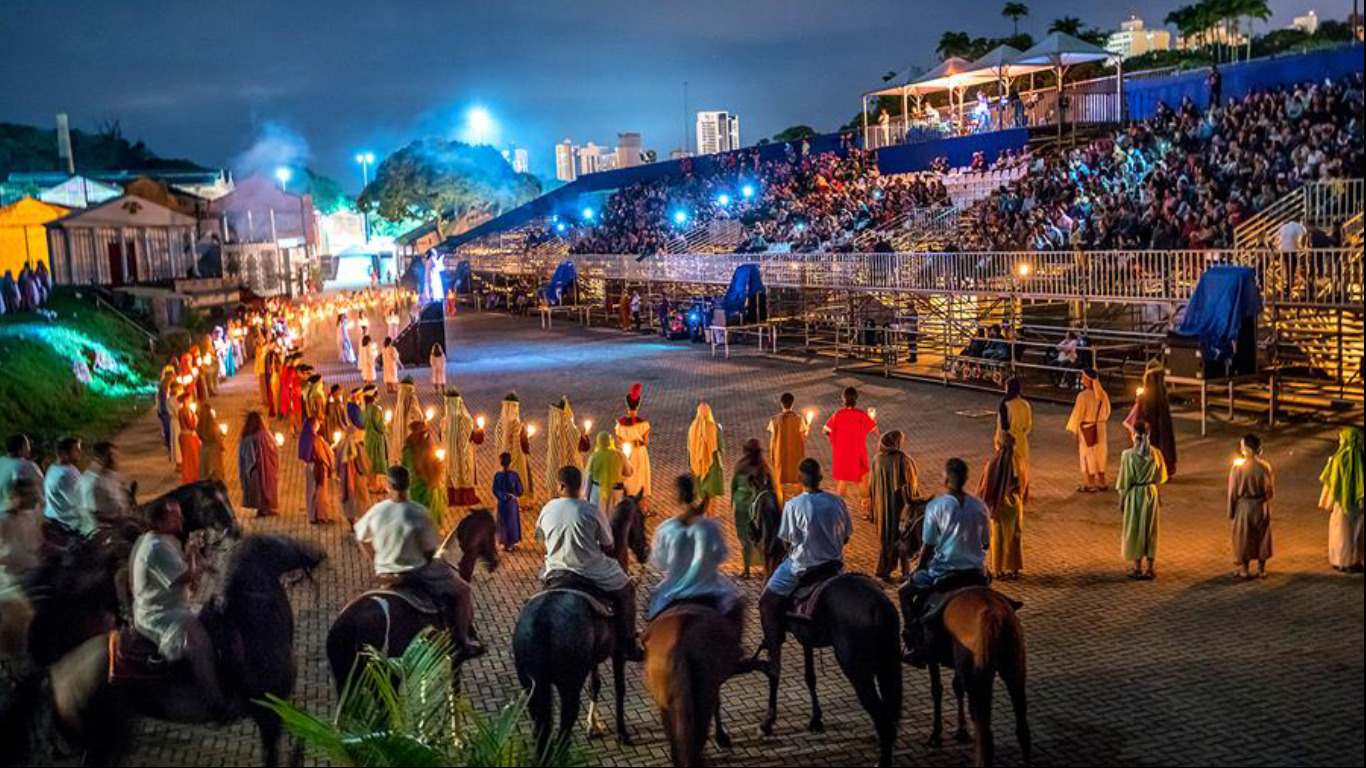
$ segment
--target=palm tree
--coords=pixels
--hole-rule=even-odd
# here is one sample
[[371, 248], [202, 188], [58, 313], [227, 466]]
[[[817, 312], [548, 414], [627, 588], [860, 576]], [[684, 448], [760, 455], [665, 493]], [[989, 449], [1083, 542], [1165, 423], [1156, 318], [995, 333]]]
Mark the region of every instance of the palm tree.
[[1007, 2], [1002, 11], [1003, 16], [1010, 19], [1013, 23], [1013, 32], [1014, 36], [1019, 36], [1019, 23], [1021, 19], [1028, 16], [1030, 11], [1029, 7], [1025, 4], [1020, 2]]
[[1247, 58], [1251, 60], [1252, 54], [1253, 24], [1256, 21], [1268, 22], [1272, 16], [1268, 0], [1232, 0], [1232, 9], [1237, 19], [1247, 19]]
[[451, 644], [447, 636], [425, 633], [412, 642], [402, 658], [390, 659], [371, 649], [344, 688], [331, 718], [319, 718], [275, 697], [263, 704], [280, 716], [288, 730], [313, 751], [337, 766], [410, 766], [426, 768], [446, 768], [450, 766], [584, 766], [584, 756], [569, 748], [553, 746], [543, 761], [521, 726], [526, 717], [525, 699], [509, 705], [490, 718], [476, 713], [466, 701], [452, 697], [454, 674], [451, 658]]
[[1072, 16], [1064, 16], [1053, 21], [1048, 30], [1049, 33], [1061, 33], [1077, 37], [1081, 36], [1083, 29], [1083, 23], [1080, 18]]
[[971, 54], [973, 47], [973, 41], [970, 35], [965, 32], [946, 31], [942, 34], [936, 50], [943, 60], [957, 56], [965, 57]]

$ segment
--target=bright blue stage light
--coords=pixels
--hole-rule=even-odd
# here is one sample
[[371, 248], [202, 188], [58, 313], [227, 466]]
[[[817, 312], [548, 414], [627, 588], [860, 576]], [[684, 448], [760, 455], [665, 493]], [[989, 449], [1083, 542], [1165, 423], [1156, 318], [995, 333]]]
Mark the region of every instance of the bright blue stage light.
[[717, 204], [723, 207], [728, 206], [731, 202], [731, 197], [725, 193], [721, 193], [717, 198]]
[[556, 232], [562, 233], [566, 231], [566, 225], [562, 222], [556, 223]]
[[742, 196], [747, 199], [753, 197], [755, 193], [755, 189], [753, 185], [746, 184], [742, 189]]
[[587, 221], [592, 221], [595, 217], [596, 213], [593, 208], [589, 207], [585, 207], [582, 211], [582, 218]]
[[686, 211], [678, 210], [673, 215], [673, 220], [678, 225], [683, 225], [687, 223], [689, 217]]

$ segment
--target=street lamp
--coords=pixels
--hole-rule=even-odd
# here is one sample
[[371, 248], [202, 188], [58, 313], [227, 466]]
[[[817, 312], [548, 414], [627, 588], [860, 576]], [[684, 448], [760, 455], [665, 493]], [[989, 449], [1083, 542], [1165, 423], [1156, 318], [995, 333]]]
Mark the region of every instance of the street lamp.
[[[362, 175], [362, 194], [368, 185], [368, 172], [369, 168], [375, 161], [375, 155], [371, 152], [363, 152], [356, 155], [355, 159], [357, 163], [361, 165]], [[371, 231], [368, 214], [368, 210], [362, 212], [363, 220], [364, 243], [369, 244], [371, 237]]]
[[292, 170], [284, 165], [276, 169], [275, 176], [280, 185], [282, 191], [286, 191], [284, 190], [292, 178], [293, 174]]
[[494, 129], [494, 119], [487, 109], [481, 106], [471, 107], [466, 116], [468, 129], [474, 138], [474, 144], [485, 144], [486, 136]]

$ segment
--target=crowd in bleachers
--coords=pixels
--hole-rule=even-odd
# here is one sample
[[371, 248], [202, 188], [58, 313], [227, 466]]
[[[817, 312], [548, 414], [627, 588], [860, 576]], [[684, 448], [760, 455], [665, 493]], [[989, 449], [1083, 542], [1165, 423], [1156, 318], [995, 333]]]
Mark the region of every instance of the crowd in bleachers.
[[1083, 148], [1033, 159], [1029, 174], [977, 204], [961, 248], [967, 250], [1168, 249], [1229, 247], [1238, 224], [1309, 180], [1363, 176], [1362, 78], [1360, 74], [1346, 80], [1254, 94], [1203, 112], [1189, 101]]
[[692, 173], [687, 166], [681, 179], [660, 180], [628, 186], [611, 195], [601, 212], [594, 212], [593, 228], [573, 242], [573, 252], [652, 254], [663, 251], [689, 229], [715, 220], [735, 219], [746, 227], [741, 250], [758, 251], [780, 248], [796, 251], [850, 250], [859, 233], [882, 226], [911, 209], [949, 204], [947, 194], [937, 173], [880, 175], [873, 156], [851, 146], [843, 153], [812, 153], [794, 147], [781, 160], [761, 161], [756, 153], [738, 153], [719, 158], [724, 169], [710, 174]]

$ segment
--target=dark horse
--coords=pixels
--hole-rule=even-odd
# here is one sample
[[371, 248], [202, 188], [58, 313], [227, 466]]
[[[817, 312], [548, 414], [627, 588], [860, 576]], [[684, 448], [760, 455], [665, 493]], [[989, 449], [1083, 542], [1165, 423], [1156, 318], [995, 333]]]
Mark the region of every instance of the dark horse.
[[68, 538], [64, 546], [48, 546], [48, 555], [27, 589], [35, 610], [29, 644], [37, 664], [46, 667], [91, 638], [102, 635], [116, 625], [120, 608], [122, 574], [142, 525], [153, 506], [168, 500], [178, 501], [183, 513], [185, 536], [201, 531], [218, 542], [239, 535], [240, 531], [226, 488], [221, 482], [201, 482], [180, 487], [148, 503], [134, 508], [130, 524], [115, 528], [103, 528], [90, 539]]
[[715, 720], [717, 744], [729, 750], [731, 742], [722, 722], [720, 692], [723, 685], [735, 672], [740, 661], [743, 623], [731, 621], [713, 607], [683, 603], [667, 608], [650, 623], [644, 639], [646, 653], [645, 670], [646, 686], [659, 709], [670, 744], [673, 765], [682, 768], [704, 765], [704, 754], [710, 723]]
[[[892, 766], [892, 754], [902, 713], [903, 684], [901, 666], [900, 620], [895, 606], [877, 583], [865, 576], [857, 574], [842, 574], [831, 580], [823, 589], [810, 621], [790, 620], [787, 627], [805, 651], [805, 678], [812, 702], [812, 716], [807, 730], [818, 733], [824, 731], [823, 712], [818, 698], [814, 650], [832, 647], [839, 666], [854, 688], [860, 703], [872, 718], [878, 737], [880, 754], [878, 766]], [[771, 675], [768, 714], [760, 726], [763, 735], [771, 735], [777, 719], [779, 675]]]
[[[387, 599], [379, 592], [368, 592], [344, 608], [332, 625], [327, 638], [327, 652], [329, 663], [338, 692], [342, 691], [360, 656], [369, 648], [379, 649], [391, 657], [401, 656], [416, 637], [425, 629], [440, 628], [441, 617], [418, 610], [404, 600]], [[461, 577], [467, 582], [472, 579], [477, 563], [482, 561], [491, 574], [499, 567], [496, 521], [487, 510], [474, 510], [462, 520], [447, 539], [437, 556], [456, 566]]]
[[[282, 724], [274, 713], [252, 703], [273, 696], [287, 699], [292, 695], [296, 678], [293, 611], [282, 578], [300, 572], [310, 576], [325, 557], [319, 549], [282, 537], [262, 536], [245, 538], [233, 553], [223, 593], [204, 608], [201, 618], [213, 639], [220, 656], [220, 679], [224, 682], [225, 694], [236, 701], [258, 726], [266, 766], [278, 766]], [[110, 645], [106, 636], [94, 637], [51, 667], [48, 688], [33, 688], [46, 694], [15, 711], [33, 719], [50, 704], [58, 728], [66, 738], [86, 748], [85, 765], [115, 765], [129, 749], [135, 717], [148, 717], [179, 724], [210, 724], [214, 722], [199, 691], [181, 675], [109, 685]], [[0, 765], [13, 756], [0, 753]], [[10, 724], [5, 733], [18, 732]]]
[[[513, 636], [515, 662], [520, 684], [530, 694], [529, 709], [540, 755], [548, 755], [554, 728], [553, 705], [556, 691], [560, 700], [559, 741], [567, 744], [580, 714], [584, 684], [591, 679], [589, 721], [590, 735], [603, 731], [596, 708], [602, 684], [599, 666], [611, 657], [613, 665], [616, 734], [623, 745], [632, 743], [625, 722], [625, 656], [617, 646], [614, 619], [601, 615], [591, 600], [574, 591], [552, 590], [532, 598], [521, 611]], [[647, 562], [650, 555], [638, 496], [627, 496], [615, 507], [612, 519], [614, 551], [609, 553], [625, 566], [628, 553], [633, 552], [641, 563]]]

